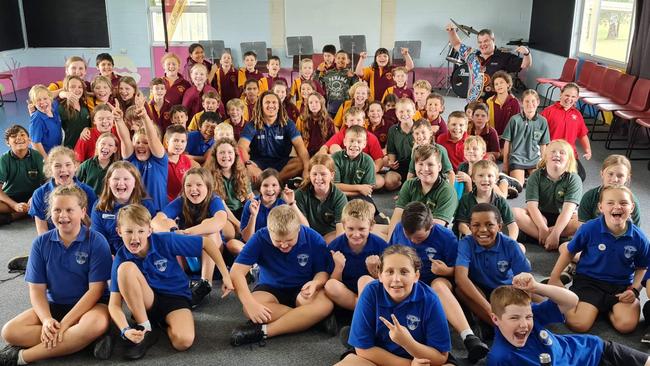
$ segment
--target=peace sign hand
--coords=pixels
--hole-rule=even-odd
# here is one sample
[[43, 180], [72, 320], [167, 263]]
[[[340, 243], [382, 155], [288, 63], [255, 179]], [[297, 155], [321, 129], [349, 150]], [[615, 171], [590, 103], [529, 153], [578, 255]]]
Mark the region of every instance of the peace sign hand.
[[413, 341], [413, 337], [407, 328], [401, 325], [395, 315], [391, 314], [392, 323], [380, 316], [379, 318], [389, 330], [389, 336], [392, 341], [404, 348], [406, 344]]

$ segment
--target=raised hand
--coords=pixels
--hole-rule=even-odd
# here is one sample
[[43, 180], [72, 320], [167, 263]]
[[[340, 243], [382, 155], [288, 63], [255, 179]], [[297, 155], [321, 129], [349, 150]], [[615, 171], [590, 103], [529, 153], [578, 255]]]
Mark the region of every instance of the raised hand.
[[403, 347], [410, 341], [413, 339], [411, 334], [407, 328], [401, 325], [395, 315], [391, 314], [392, 323], [380, 316], [379, 318], [389, 330], [389, 336], [392, 341], [397, 344]]

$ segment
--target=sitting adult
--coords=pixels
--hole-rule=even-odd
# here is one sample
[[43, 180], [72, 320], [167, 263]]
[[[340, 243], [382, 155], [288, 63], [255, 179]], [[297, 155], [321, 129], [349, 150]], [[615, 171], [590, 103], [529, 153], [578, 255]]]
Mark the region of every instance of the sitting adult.
[[[258, 98], [253, 111], [251, 121], [247, 123], [241, 133], [238, 145], [252, 183], [257, 183], [262, 171], [267, 168], [274, 168], [280, 172], [280, 179], [283, 184], [292, 178], [299, 176], [301, 172], [303, 179], [309, 176], [309, 155], [303, 141], [301, 134], [297, 129], [294, 121], [289, 119], [286, 111], [282, 106], [279, 96], [270, 91], [266, 91]], [[290, 156], [293, 147], [295, 150], [297, 157]]]

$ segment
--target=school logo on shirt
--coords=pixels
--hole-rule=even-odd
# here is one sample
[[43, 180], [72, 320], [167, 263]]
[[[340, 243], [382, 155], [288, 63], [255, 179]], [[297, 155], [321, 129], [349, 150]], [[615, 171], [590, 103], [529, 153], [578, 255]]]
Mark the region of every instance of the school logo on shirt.
[[408, 315], [406, 316], [407, 322], [407, 326], [409, 330], [414, 331], [418, 327], [420, 323], [420, 319], [417, 316], [413, 315]]
[[565, 195], [565, 192], [561, 190], [557, 192], [558, 197], [561, 198]]
[[598, 245], [598, 249], [601, 251], [605, 251], [606, 249], [606, 245], [603, 243], [602, 243]]
[[637, 248], [633, 246], [625, 246], [624, 249], [624, 254], [625, 258], [629, 259], [636, 255], [636, 251], [637, 253]]
[[170, 112], [164, 112], [163, 114], [163, 118], [167, 120], [170, 119]]
[[509, 262], [504, 260], [501, 260], [497, 262], [497, 267], [500, 272], [505, 273], [509, 268]]
[[154, 264], [157, 270], [164, 273], [167, 267], [167, 259], [161, 259], [159, 260], [154, 261]]
[[75, 258], [77, 263], [81, 265], [82, 265], [85, 263], [86, 263], [88, 257], [88, 253], [80, 251], [76, 251], [78, 252], [75, 252]]
[[37, 171], [39, 170], [28, 170], [28, 176], [30, 179], [34, 179], [37, 178], [39, 172]]
[[309, 259], [309, 255], [307, 254], [300, 254], [297, 256], [298, 264], [302, 267], [303, 267], [307, 265]]
[[430, 261], [433, 261], [435, 257], [436, 253], [437, 255], [437, 251], [435, 248], [429, 247], [430, 248], [426, 248], [426, 251], [425, 249], [428, 258], [429, 258]]
[[361, 180], [364, 176], [366, 172], [365, 170], [357, 169], [355, 172], [355, 176], [357, 180]]
[[178, 92], [182, 94], [183, 93], [185, 92], [186, 88], [183, 86], [178, 86], [177, 88]]

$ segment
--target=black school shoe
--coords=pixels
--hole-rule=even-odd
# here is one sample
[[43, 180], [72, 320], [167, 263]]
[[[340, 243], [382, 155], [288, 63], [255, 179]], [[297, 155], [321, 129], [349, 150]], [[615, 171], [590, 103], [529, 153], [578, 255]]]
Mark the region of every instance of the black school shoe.
[[641, 339], [640, 342], [646, 345], [650, 345], [650, 327], [648, 327], [645, 332], [645, 333]]
[[26, 269], [28, 261], [29, 256], [18, 256], [13, 258], [9, 261], [7, 266], [10, 272], [22, 272], [26, 271]]
[[152, 331], [146, 332], [143, 340], [139, 343], [135, 343], [128, 341], [129, 344], [125, 350], [124, 354], [124, 358], [131, 360], [136, 360], [140, 359], [144, 357], [149, 348], [155, 344], [158, 340], [160, 334], [158, 328], [153, 328]]
[[488, 354], [489, 350], [488, 346], [483, 342], [482, 342], [480, 338], [473, 334], [467, 336], [463, 342], [468, 352], [468, 358], [471, 363], [475, 363], [484, 358]]
[[334, 312], [327, 317], [317, 324], [316, 328], [331, 336], [335, 336], [339, 334], [339, 325]]
[[0, 366], [17, 366], [19, 352], [21, 349], [20, 347], [11, 345], [6, 345], [0, 352]]
[[191, 303], [191, 308], [194, 309], [201, 303], [208, 294], [212, 291], [212, 287], [209, 281], [205, 280], [206, 279], [201, 279], [194, 284], [191, 289], [192, 296]]
[[261, 324], [256, 324], [250, 321], [245, 324], [237, 327], [232, 330], [230, 340], [230, 344], [235, 347], [247, 344], [255, 343], [259, 343], [260, 347], [265, 345], [264, 341], [265, 337]]
[[114, 343], [112, 333], [111, 335], [110, 329], [108, 332], [99, 338], [94, 342], [93, 352], [93, 356], [99, 360], [108, 360], [111, 356], [113, 349]]

